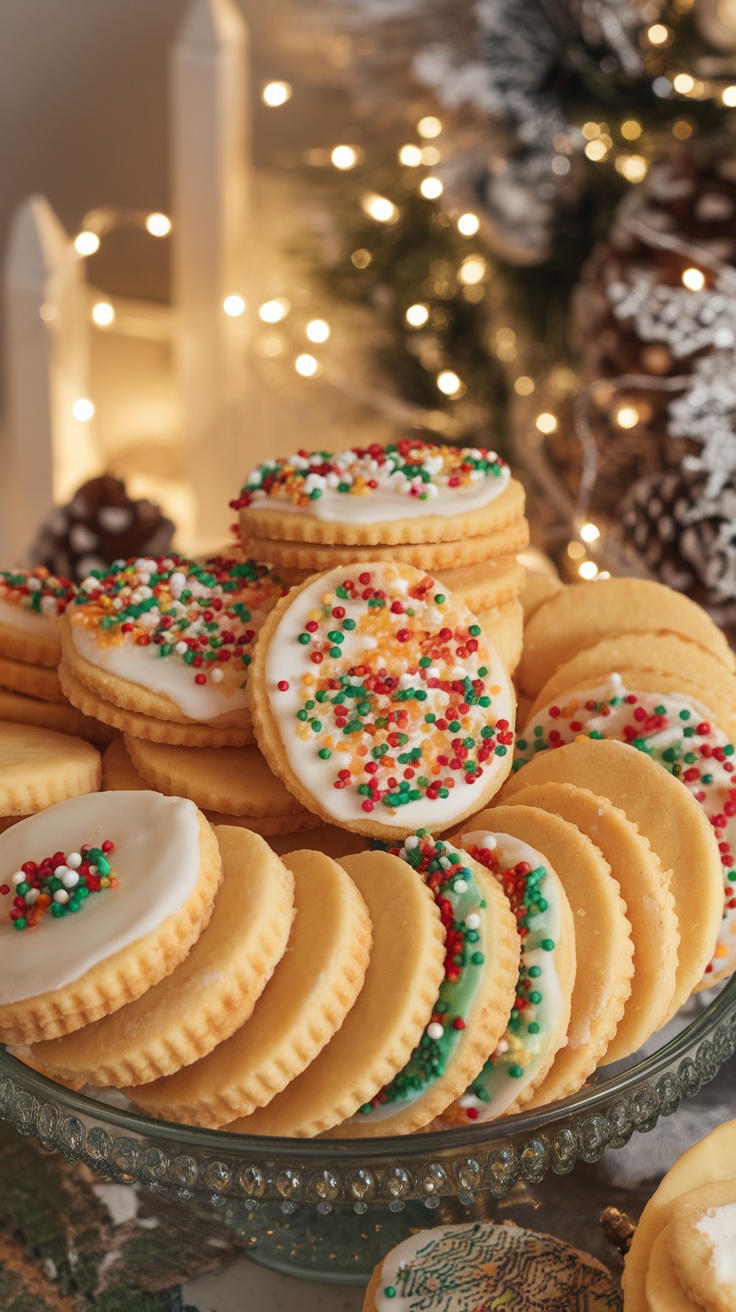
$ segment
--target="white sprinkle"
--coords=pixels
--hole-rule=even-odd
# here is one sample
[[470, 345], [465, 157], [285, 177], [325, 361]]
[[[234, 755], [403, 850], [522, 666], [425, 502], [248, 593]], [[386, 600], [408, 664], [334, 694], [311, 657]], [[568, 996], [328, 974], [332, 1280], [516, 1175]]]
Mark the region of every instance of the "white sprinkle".
[[483, 850], [495, 850], [498, 845], [497, 839], [492, 835], [487, 835], [481, 842], [479, 846]]
[[75, 887], [79, 882], [80, 877], [78, 873], [72, 870], [66, 870], [65, 874], [61, 876], [62, 882], [67, 889]]
[[60, 904], [66, 904], [69, 900], [69, 893], [63, 889], [58, 889], [53, 895], [53, 901]]
[[461, 894], [466, 892], [468, 887], [467, 881], [460, 879], [456, 879], [452, 887], [454, 892]]
[[26, 583], [29, 591], [40, 591], [42, 587], [41, 580], [32, 576], [27, 578]]
[[419, 846], [420, 839], [415, 835], [408, 835], [404, 841], [404, 846], [406, 850], [410, 850]]
[[48, 617], [55, 617], [57, 614], [57, 602], [55, 597], [47, 595], [41, 598], [40, 607], [41, 613]]
[[12, 875], [11, 882], [16, 885], [22, 882], [26, 881], [26, 875], [22, 871], [18, 871]]
[[470, 913], [465, 920], [466, 927], [470, 930], [476, 930], [480, 925], [480, 916], [476, 913]]
[[40, 890], [34, 887], [29, 889], [24, 898], [26, 905], [33, 906], [37, 900], [40, 894]]
[[426, 1032], [429, 1038], [436, 1041], [442, 1038], [444, 1034], [444, 1029], [442, 1025], [437, 1022], [431, 1022], [428, 1026]]
[[223, 671], [219, 668], [215, 668], [210, 674], [210, 678], [212, 682], [217, 684], [222, 682], [224, 677]]
[[81, 866], [83, 858], [80, 853], [72, 852], [66, 858], [66, 866], [72, 870], [76, 870]]
[[182, 655], [188, 650], [188, 646], [186, 642], [182, 641], [178, 641], [175, 645], [174, 649], [177, 654]]
[[463, 1108], [476, 1107], [479, 1105], [478, 1100], [473, 1094], [463, 1094], [457, 1101], [459, 1106]]
[[54, 875], [56, 878], [63, 879], [64, 875], [68, 872], [68, 867], [64, 864], [62, 864], [57, 866], [54, 870]]
[[186, 575], [181, 571], [177, 570], [169, 577], [169, 587], [173, 597], [178, 600], [186, 585]]

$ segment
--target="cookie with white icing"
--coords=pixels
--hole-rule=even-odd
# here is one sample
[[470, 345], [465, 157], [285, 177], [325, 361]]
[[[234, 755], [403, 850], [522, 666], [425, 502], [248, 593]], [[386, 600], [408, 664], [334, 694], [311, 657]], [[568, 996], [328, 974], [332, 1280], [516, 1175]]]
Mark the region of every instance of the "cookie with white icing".
[[423, 826], [440, 833], [484, 805], [502, 783], [510, 767], [514, 720], [514, 695], [500, 659], [472, 612], [427, 574], [394, 564], [375, 562], [367, 569], [342, 568], [313, 578], [282, 600], [264, 625], [249, 678], [250, 707], [258, 743], [272, 769], [301, 803], [325, 819], [375, 837], [390, 838]]
[[608, 1270], [593, 1257], [552, 1236], [507, 1223], [476, 1222], [419, 1231], [393, 1248], [375, 1269], [366, 1292], [363, 1312], [479, 1312], [483, 1309], [510, 1307], [515, 1312], [620, 1312], [623, 1302]]
[[134, 1000], [169, 973], [183, 959], [209, 919], [222, 872], [218, 846], [211, 828], [192, 802], [147, 791], [77, 796], [23, 820], [0, 836], [0, 956], [4, 964], [0, 988], [0, 1040], [7, 1043], [30, 1043], [68, 1033]]
[[202, 564], [173, 556], [117, 563], [108, 570], [90, 575], [80, 586], [74, 605], [68, 608], [63, 634], [62, 685], [76, 707], [136, 736], [191, 745], [233, 745], [252, 741], [245, 689], [253, 646], [262, 622], [284, 590], [268, 569], [251, 561], [214, 559]]
[[58, 665], [60, 654], [59, 622], [67, 606], [75, 597], [76, 587], [70, 580], [53, 574], [46, 568], [40, 566], [33, 569], [0, 570], [0, 655], [11, 660], [52, 668]]

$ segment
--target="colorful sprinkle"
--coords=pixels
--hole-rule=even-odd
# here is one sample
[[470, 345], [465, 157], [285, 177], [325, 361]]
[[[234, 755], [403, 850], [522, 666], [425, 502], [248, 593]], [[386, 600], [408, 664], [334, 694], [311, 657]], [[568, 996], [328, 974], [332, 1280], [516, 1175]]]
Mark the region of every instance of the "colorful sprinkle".
[[27, 861], [10, 877], [10, 883], [0, 884], [0, 895], [7, 896], [13, 891], [13, 904], [7, 916], [17, 931], [34, 928], [45, 913], [50, 913], [56, 920], [81, 910], [90, 895], [106, 889], [118, 887], [117, 873], [112, 869], [109, 858], [115, 846], [111, 840], [107, 840], [99, 847], [87, 844], [66, 855], [61, 850], [37, 862]]

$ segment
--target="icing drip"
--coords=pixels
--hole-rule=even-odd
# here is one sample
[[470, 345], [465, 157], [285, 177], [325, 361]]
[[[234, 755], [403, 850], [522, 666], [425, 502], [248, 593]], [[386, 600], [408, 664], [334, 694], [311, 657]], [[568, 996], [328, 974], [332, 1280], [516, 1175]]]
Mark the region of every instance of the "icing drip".
[[472, 871], [465, 863], [467, 855], [421, 830], [406, 838], [402, 847], [388, 849], [412, 866], [425, 880], [437, 903], [445, 931], [445, 974], [432, 1015], [419, 1044], [402, 1070], [353, 1119], [369, 1115], [378, 1120], [386, 1120], [416, 1101], [444, 1072], [460, 1044], [467, 1017], [482, 979], [486, 960], [486, 946], [483, 935], [483, 919], [479, 912], [487, 906]]
[[432, 578], [392, 565], [373, 565], [365, 571], [334, 570], [300, 592], [282, 618], [266, 657], [266, 677], [271, 706], [290, 765], [299, 779], [335, 819], [344, 822], [371, 815], [404, 831], [427, 822], [429, 802], [438, 828], [465, 812], [492, 772], [505, 774], [513, 741], [513, 703], [508, 680], [495, 651], [464, 604], [444, 594]]
[[513, 771], [521, 769], [538, 751], [551, 750], [571, 742], [580, 735], [623, 741], [644, 752], [683, 782], [703, 808], [718, 841], [724, 878], [724, 914], [713, 959], [706, 968], [705, 979], [716, 971], [720, 975], [736, 968], [736, 789], [734, 752], [736, 748], [713, 722], [710, 711], [697, 700], [674, 694], [648, 693], [628, 690], [618, 674], [612, 674], [606, 683], [594, 689], [582, 691], [539, 712], [517, 741]]
[[480, 831], [463, 834], [464, 850], [496, 877], [505, 892], [515, 916], [521, 943], [520, 969], [516, 1000], [506, 1032], [480, 1074], [458, 1103], [468, 1119], [486, 1121], [503, 1114], [530, 1083], [546, 1058], [550, 1035], [557, 1031], [561, 994], [554, 953], [561, 926], [560, 909], [555, 886], [539, 853], [524, 843], [507, 835]]
[[75, 585], [65, 578], [51, 574], [44, 566], [32, 569], [0, 570], [0, 623], [38, 637], [54, 640], [58, 638], [58, 621], [76, 592]]
[[335, 453], [301, 451], [292, 456], [262, 463], [249, 475], [239, 497], [230, 504], [236, 509], [269, 509], [304, 514], [327, 521], [347, 519], [354, 523], [366, 523], [437, 514], [455, 514], [478, 509], [497, 498], [509, 484], [510, 472], [504, 461], [492, 450], [435, 445], [408, 438], [385, 447], [351, 448]]
[[130, 562], [117, 562], [108, 570], [93, 572], [80, 586], [74, 606], [70, 608], [72, 640], [76, 651], [85, 659], [117, 676], [169, 697], [186, 715], [203, 721], [245, 706], [245, 684], [252, 647], [262, 623], [285, 589], [264, 565], [216, 558], [201, 564], [174, 556]]

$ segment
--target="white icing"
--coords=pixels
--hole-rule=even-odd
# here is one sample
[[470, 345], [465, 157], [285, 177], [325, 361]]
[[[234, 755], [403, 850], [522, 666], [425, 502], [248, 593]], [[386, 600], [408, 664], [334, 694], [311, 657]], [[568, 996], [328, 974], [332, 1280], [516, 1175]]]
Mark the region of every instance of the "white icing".
[[0, 624], [35, 637], [52, 640], [58, 642], [58, 620], [50, 616], [36, 611], [22, 604], [16, 604], [0, 599]]
[[709, 1207], [694, 1228], [705, 1237], [711, 1246], [709, 1262], [716, 1280], [725, 1287], [732, 1290], [736, 1287], [736, 1201], [719, 1207]]
[[94, 793], [66, 800], [16, 824], [0, 836], [0, 884], [8, 882], [26, 860], [39, 861], [59, 850], [72, 854], [83, 842], [96, 846], [109, 839], [115, 844], [110, 863], [119, 876], [118, 887], [89, 895], [80, 911], [57, 919], [47, 911], [35, 927], [18, 932], [8, 917], [13, 895], [0, 896], [0, 959], [4, 965], [0, 981], [0, 1005], [12, 1003], [63, 987], [77, 979], [95, 965], [159, 927], [189, 899], [197, 883], [200, 868], [199, 827], [196, 806], [190, 801], [147, 791]]
[[[270, 643], [266, 660], [266, 684], [271, 707], [290, 766], [298, 778], [335, 821], [343, 824], [367, 818], [361, 806], [363, 799], [352, 786], [341, 790], [334, 788], [335, 759], [321, 760], [312, 737], [301, 738], [296, 731], [296, 712], [303, 706], [299, 690], [302, 675], [318, 671], [310, 657], [310, 649], [297, 641], [309, 613], [321, 609], [323, 595], [332, 591], [350, 572], [342, 566], [305, 587], [286, 610]], [[454, 786], [447, 798], [418, 799], [393, 810], [379, 803], [371, 818], [404, 833], [424, 826], [431, 818], [432, 828], [446, 828], [466, 811], [486, 783], [489, 773], [507, 772], [508, 757], [492, 756], [485, 764], [481, 784], [468, 784], [460, 771], [454, 773]], [[514, 703], [507, 675], [493, 645], [484, 634], [485, 648], [468, 656], [462, 673], [474, 678], [482, 663], [489, 669], [485, 685], [499, 687], [502, 691], [493, 695], [491, 708], [471, 707], [474, 737], [484, 726], [505, 718], [513, 729]], [[346, 633], [341, 651], [346, 666], [361, 663], [361, 652], [368, 653], [376, 648], [377, 640], [356, 630]], [[361, 566], [386, 593], [389, 601], [396, 595], [395, 581], [402, 578], [396, 566], [378, 562]], [[343, 605], [347, 617], [359, 621], [366, 609], [364, 600], [335, 599], [335, 604]], [[391, 653], [381, 651], [382, 659], [393, 661], [388, 672], [395, 676], [401, 674], [401, 644], [394, 640]], [[411, 624], [424, 628], [426, 607], [419, 601], [411, 601], [417, 610]], [[392, 615], [388, 606], [382, 612], [397, 631], [407, 623], [406, 615]], [[470, 625], [477, 621], [460, 601], [456, 602]], [[410, 738], [402, 750], [408, 751], [422, 740]], [[439, 629], [446, 620], [438, 610], [438, 623], [428, 627]], [[424, 705], [427, 710], [436, 709], [430, 697]], [[280, 681], [290, 684], [285, 692], [278, 689]], [[436, 670], [439, 677], [453, 677], [440, 669]]]
[[140, 646], [123, 642], [111, 642], [107, 645], [100, 645], [93, 632], [78, 623], [72, 623], [71, 630], [73, 645], [78, 654], [92, 664], [112, 674], [156, 693], [167, 695], [184, 714], [195, 720], [208, 721], [221, 714], [246, 707], [245, 688], [232, 688], [228, 683], [213, 685], [209, 680], [203, 686], [195, 682], [196, 670], [189, 665], [169, 658], [162, 658], [156, 645]]
[[499, 497], [507, 489], [510, 479], [510, 470], [504, 466], [499, 475], [485, 478], [482, 483], [472, 483], [452, 488], [442, 486], [425, 500], [395, 492], [390, 484], [365, 496], [341, 494], [325, 486], [320, 499], [299, 506], [285, 499], [268, 497], [260, 499], [257, 492], [248, 509], [249, 514], [263, 510], [306, 516], [326, 522], [348, 522], [354, 524], [365, 524], [389, 522], [402, 519], [416, 519], [434, 515], [466, 514], [483, 508]]

